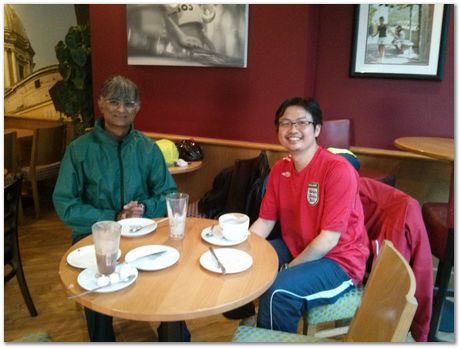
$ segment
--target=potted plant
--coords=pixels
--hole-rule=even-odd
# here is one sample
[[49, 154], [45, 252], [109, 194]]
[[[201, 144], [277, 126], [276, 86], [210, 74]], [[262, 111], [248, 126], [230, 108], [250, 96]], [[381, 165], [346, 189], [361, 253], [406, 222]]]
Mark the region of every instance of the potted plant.
[[85, 129], [92, 126], [94, 117], [93, 113], [92, 96], [91, 48], [90, 45], [90, 34], [88, 26], [84, 25], [71, 26], [65, 37], [65, 43], [61, 39], [55, 47], [56, 56], [59, 62], [59, 70], [63, 79], [55, 84], [49, 91], [56, 109], [71, 118], [74, 129], [74, 135], [77, 137], [85, 132]]

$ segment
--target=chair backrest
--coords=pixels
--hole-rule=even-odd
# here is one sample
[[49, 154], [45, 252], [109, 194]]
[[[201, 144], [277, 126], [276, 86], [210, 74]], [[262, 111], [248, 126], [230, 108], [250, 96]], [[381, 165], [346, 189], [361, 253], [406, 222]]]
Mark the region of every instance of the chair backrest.
[[54, 127], [38, 128], [34, 130], [31, 157], [31, 167], [49, 164], [60, 161], [64, 152], [66, 141], [66, 125], [62, 124]]
[[354, 342], [405, 342], [417, 307], [417, 302], [414, 296], [416, 287], [415, 278], [411, 268], [403, 256], [398, 252], [390, 241], [385, 240], [375, 265], [366, 284], [361, 303], [352, 321], [345, 341]]
[[16, 150], [17, 132], [9, 132], [4, 134], [4, 168], [8, 170], [9, 173], [16, 173], [17, 169], [17, 155]]
[[[19, 205], [19, 198], [21, 193], [22, 177], [21, 173], [16, 175], [12, 175], [13, 178], [10, 183], [7, 184], [4, 189], [4, 226], [5, 242], [7, 235], [14, 235], [17, 230], [17, 224]], [[16, 236], [12, 237], [16, 239]]]
[[331, 120], [323, 121], [320, 134], [317, 139], [318, 144], [324, 147], [332, 147], [348, 149], [351, 145], [351, 123], [350, 119], [339, 119], [335, 120]]

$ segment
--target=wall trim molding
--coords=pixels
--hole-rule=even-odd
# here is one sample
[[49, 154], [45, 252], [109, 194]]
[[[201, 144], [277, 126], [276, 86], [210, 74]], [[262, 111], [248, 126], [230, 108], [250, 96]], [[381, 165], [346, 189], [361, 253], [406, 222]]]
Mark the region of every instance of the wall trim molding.
[[[152, 132], [143, 132], [147, 137], [154, 139], [166, 139], [176, 141], [186, 139], [194, 139], [197, 143], [216, 145], [230, 147], [234, 147], [252, 149], [272, 151], [282, 152], [286, 152], [286, 149], [280, 145], [276, 144], [241, 141], [212, 138], [172, 134]], [[403, 151], [367, 147], [351, 146], [349, 150], [358, 155], [362, 155], [382, 157], [416, 159], [434, 161], [435, 159], [425, 156]]]

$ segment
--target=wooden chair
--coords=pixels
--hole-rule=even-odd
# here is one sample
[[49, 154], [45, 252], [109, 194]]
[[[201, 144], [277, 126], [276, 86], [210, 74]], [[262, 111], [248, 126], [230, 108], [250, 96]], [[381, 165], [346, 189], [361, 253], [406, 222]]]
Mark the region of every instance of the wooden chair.
[[[317, 139], [319, 144], [325, 147], [332, 147], [336, 148], [349, 149], [352, 143], [351, 124], [351, 119], [337, 119], [335, 120], [331, 120], [323, 121], [323, 123], [320, 134]], [[391, 186], [395, 186], [395, 177], [392, 175], [373, 168], [360, 167], [358, 171], [361, 177], [369, 177], [387, 184]]]
[[[405, 342], [413, 318], [417, 307], [417, 302], [414, 296], [416, 286], [413, 272], [406, 260], [394, 247], [390, 241], [385, 240], [383, 246], [370, 275], [364, 291], [361, 303], [352, 321], [344, 340], [348, 342]], [[233, 337], [233, 342], [271, 342], [319, 342], [324, 341], [317, 337], [301, 335], [247, 326], [239, 326]]]
[[31, 316], [36, 316], [37, 312], [28, 289], [22, 266], [19, 244], [18, 229], [18, 214], [19, 200], [21, 191], [22, 177], [21, 175], [17, 175], [11, 183], [4, 188], [4, 265], [9, 265], [12, 270], [4, 275], [4, 284], [15, 276], [16, 276], [22, 294]]
[[448, 287], [451, 276], [451, 272], [454, 265], [454, 181], [452, 175], [449, 198], [449, 202], [445, 203], [431, 202], [424, 203], [422, 207], [422, 213], [430, 242], [432, 254], [439, 259], [435, 283], [435, 292], [433, 304], [433, 309], [428, 340], [431, 341], [440, 341], [437, 337], [437, 333], [439, 329], [441, 315], [445, 300], [448, 293]]
[[[417, 285], [416, 298], [418, 303], [418, 307], [411, 330], [412, 337], [417, 341], [426, 341], [429, 329], [428, 323], [431, 316], [433, 278], [430, 245], [424, 224], [419, 203], [409, 195], [395, 188], [370, 178], [361, 177], [359, 189], [364, 214], [365, 224], [371, 246], [371, 254], [366, 268], [369, 272], [378, 250], [377, 246], [385, 240], [391, 240], [414, 269]], [[358, 287], [342, 297], [334, 303], [329, 305], [316, 307], [304, 314], [304, 333], [312, 333], [311, 327], [320, 323], [325, 323], [333, 321], [349, 321], [358, 307], [363, 292], [362, 287]]]
[[38, 181], [57, 177], [59, 170], [60, 162], [64, 152], [66, 141], [66, 125], [64, 124], [59, 126], [44, 128], [38, 128], [34, 130], [34, 133], [32, 145], [30, 165], [22, 168], [22, 172], [24, 175], [24, 180], [31, 183], [35, 212], [36, 217], [39, 217], [40, 213], [39, 195], [38, 188]]

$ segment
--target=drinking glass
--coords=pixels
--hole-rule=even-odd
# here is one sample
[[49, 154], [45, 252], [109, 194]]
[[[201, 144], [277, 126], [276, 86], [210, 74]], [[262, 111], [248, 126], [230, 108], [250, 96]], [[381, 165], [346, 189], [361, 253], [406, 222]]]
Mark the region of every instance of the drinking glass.
[[185, 226], [187, 211], [189, 195], [185, 193], [174, 192], [166, 195], [166, 202], [168, 214], [170, 230], [169, 237], [175, 240], [183, 240], [185, 233]]
[[100, 274], [109, 275], [115, 271], [117, 263], [117, 256], [119, 248], [121, 231], [121, 224], [114, 221], [100, 221], [92, 224], [92, 234], [95, 247], [97, 267]]

